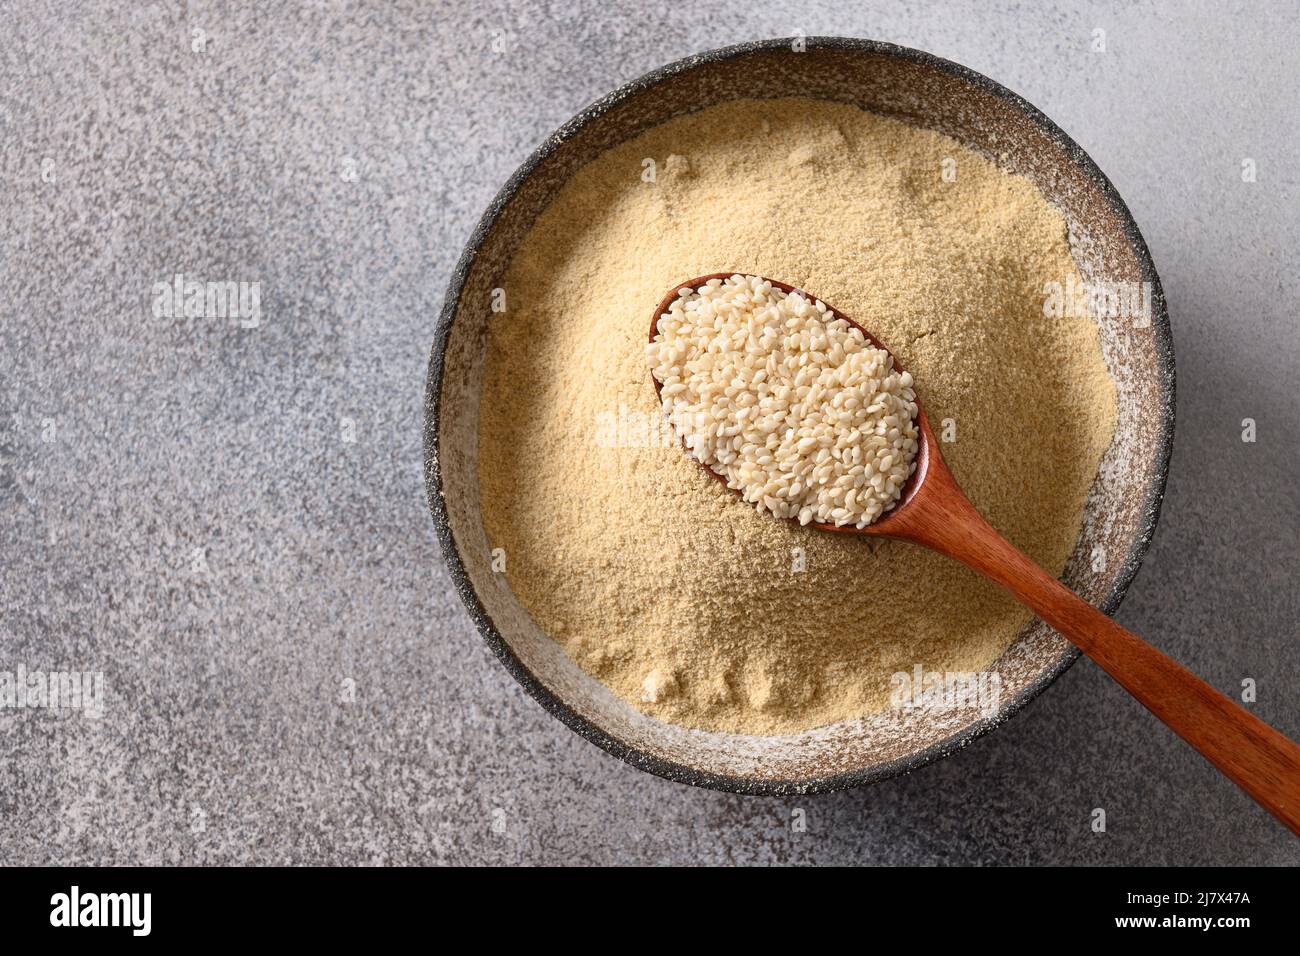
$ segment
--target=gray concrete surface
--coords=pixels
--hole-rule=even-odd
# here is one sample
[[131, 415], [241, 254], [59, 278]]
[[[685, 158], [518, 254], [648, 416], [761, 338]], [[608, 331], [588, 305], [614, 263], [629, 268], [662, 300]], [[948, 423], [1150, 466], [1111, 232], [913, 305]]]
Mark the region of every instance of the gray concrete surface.
[[[1179, 366], [1179, 427], [1168, 501], [1153, 549], [1120, 618], [1229, 693], [1253, 676], [1261, 717], [1300, 737], [1296, 456], [1300, 175], [1294, 49], [1300, 14], [1286, 4], [979, 4], [699, 3], [691, 11], [660, 3], [374, 3], [89, 5], [27, 0], [0, 4], [0, 667], [103, 673], [104, 715], [0, 707], [0, 862], [133, 863], [693, 862], [1298, 864], [1300, 845], [1092, 666], [1082, 662], [1011, 724], [950, 760], [867, 790], [798, 800], [751, 799], [683, 788], [642, 774], [584, 743], [542, 712], [492, 660], [449, 591], [431, 533], [420, 473], [420, 404], [430, 337], [451, 265], [487, 200], [544, 134], [617, 84], [693, 51], [795, 31], [875, 37], [926, 49], [988, 73], [1044, 109], [1083, 145], [1117, 184], [1149, 240], [1171, 302]], [[260, 283], [260, 323], [155, 319], [154, 284], [175, 276]], [[1240, 440], [1245, 417], [1257, 420], [1258, 442]], [[1107, 810], [1106, 833], [1089, 828], [1094, 807]], [[791, 829], [794, 808], [806, 810], [807, 831]], [[1255, 160], [1256, 182], [1241, 181], [1245, 158]], [[1095, 29], [1105, 30], [1106, 52], [1091, 52]]]

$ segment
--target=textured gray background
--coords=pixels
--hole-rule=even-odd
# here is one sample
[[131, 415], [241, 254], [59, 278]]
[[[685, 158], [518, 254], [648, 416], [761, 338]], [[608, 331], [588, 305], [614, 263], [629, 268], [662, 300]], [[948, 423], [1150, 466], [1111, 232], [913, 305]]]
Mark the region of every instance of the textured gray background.
[[[1259, 682], [1257, 714], [1300, 737], [1295, 456], [1299, 209], [1294, 7], [1241, 4], [1101, 5], [1059, 12], [1040, 4], [697, 4], [689, 14], [657, 3], [306, 3], [273, 11], [220, 3], [103, 6], [27, 0], [0, 6], [0, 668], [103, 670], [109, 691], [105, 718], [0, 710], [0, 860], [7, 862], [729, 862], [1300, 863], [1299, 844], [1085, 661], [1006, 727], [949, 760], [868, 790], [795, 800], [745, 798], [685, 788], [644, 775], [579, 740], [522, 693], [488, 653], [447, 587], [423, 497], [420, 440], [421, 395], [434, 320], [452, 263], [486, 202], [537, 142], [586, 103], [660, 63], [740, 40], [802, 32], [873, 37], [927, 49], [993, 76], [1045, 110], [1091, 153], [1125, 197], [1150, 244], [1169, 296], [1179, 363], [1179, 430], [1162, 525], [1120, 619], [1230, 693], [1249, 675]], [[150, 288], [175, 273], [262, 282], [261, 327], [153, 320]], [[1258, 420], [1259, 442], [1242, 444], [1240, 421]], [[1089, 812], [1105, 807], [1109, 832], [1092, 833]], [[1257, 161], [1258, 182], [1241, 182], [1242, 158]], [[793, 808], [806, 809], [808, 832], [791, 832]], [[1106, 30], [1107, 52], [1089, 52], [1093, 29]], [[343, 679], [355, 680], [356, 702], [344, 703]]]

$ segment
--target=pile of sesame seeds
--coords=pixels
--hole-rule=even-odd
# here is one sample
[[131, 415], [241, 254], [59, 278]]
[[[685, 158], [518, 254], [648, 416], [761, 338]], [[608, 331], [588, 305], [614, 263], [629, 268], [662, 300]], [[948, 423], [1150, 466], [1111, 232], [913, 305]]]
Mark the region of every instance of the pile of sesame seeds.
[[911, 374], [895, 370], [891, 354], [868, 341], [860, 330], [834, 314], [824, 303], [796, 292], [788, 293], [760, 277], [736, 275], [683, 290], [656, 322], [656, 335], [646, 350], [665, 413], [690, 454], [717, 474], [746, 501], [783, 519], [864, 528], [895, 504], [913, 469], [918, 448], [917, 409]]

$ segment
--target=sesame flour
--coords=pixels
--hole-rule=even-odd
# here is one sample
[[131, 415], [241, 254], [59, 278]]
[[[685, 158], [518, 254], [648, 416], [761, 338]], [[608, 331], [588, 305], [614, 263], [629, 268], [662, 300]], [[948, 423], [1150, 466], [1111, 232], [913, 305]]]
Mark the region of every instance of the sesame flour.
[[914, 669], [985, 671], [1031, 620], [1032, 614], [955, 561], [903, 542], [828, 534], [758, 513], [686, 457], [662, 415], [646, 362], [646, 332], [664, 291], [693, 276], [726, 271], [777, 278], [835, 306], [885, 342], [909, 371], [956, 480], [993, 525], [1047, 570], [1060, 573], [1079, 536], [1085, 499], [1116, 426], [1116, 397], [1090, 317], [1044, 315], [1045, 284], [1080, 282], [1063, 217], [1034, 186], [944, 136], [836, 103], [788, 99], [732, 102], [670, 121], [600, 156], [572, 178], [526, 236], [502, 282], [509, 308], [491, 319], [479, 430], [483, 522], [492, 547], [504, 550], [509, 585], [535, 622], [582, 667], [635, 707], [666, 721], [712, 730], [762, 734], [787, 733], [862, 716], [888, 707], [891, 674]]

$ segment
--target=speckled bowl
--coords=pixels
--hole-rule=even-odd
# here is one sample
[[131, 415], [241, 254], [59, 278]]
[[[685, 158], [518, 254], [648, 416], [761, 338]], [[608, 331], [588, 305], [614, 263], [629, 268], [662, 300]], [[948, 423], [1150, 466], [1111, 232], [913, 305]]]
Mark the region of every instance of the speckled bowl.
[[[1003, 681], [1003, 706], [990, 717], [966, 710], [894, 712], [787, 736], [755, 736], [702, 732], [669, 725], [639, 713], [578, 667], [522, 610], [502, 574], [494, 573], [480, 514], [476, 474], [478, 407], [490, 297], [527, 229], [573, 172], [605, 150], [671, 118], [727, 100], [799, 95], [844, 102], [945, 133], [1036, 182], [1065, 215], [1085, 282], [1149, 283], [1151, 305], [1148, 323], [1118, 318], [1101, 321], [1103, 351], [1120, 393], [1118, 431], [1093, 487], [1081, 536], [1065, 573], [1064, 582], [1107, 612], [1114, 612], [1138, 569], [1158, 518], [1171, 448], [1174, 414], [1174, 358], [1164, 297], [1147, 248], [1123, 200], [1085, 152], [1033, 106], [983, 75], [925, 53], [874, 41], [808, 37], [801, 52], [787, 39], [749, 43], [690, 57], [642, 77], [589, 106], [552, 135], [521, 166], [488, 207], [455, 269], [437, 328], [428, 374], [424, 434], [428, 499], [451, 579], [489, 646], [531, 695], [577, 733], [639, 768], [674, 780], [741, 793], [792, 793], [844, 788], [900, 774], [954, 751], [1013, 715], [1068, 667], [1080, 653], [1039, 621], [1028, 627], [994, 665]], [[1101, 573], [1090, 566], [1097, 546], [1108, 558]]]

